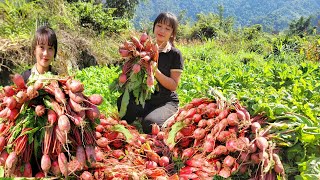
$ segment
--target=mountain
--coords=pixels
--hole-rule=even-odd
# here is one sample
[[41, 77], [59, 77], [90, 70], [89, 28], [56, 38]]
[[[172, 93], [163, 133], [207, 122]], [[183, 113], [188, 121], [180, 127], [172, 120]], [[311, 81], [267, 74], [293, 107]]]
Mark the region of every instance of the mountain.
[[294, 20], [298, 20], [301, 16], [306, 17], [313, 16], [314, 18], [313, 22], [315, 27], [317, 24], [317, 20], [319, 20], [320, 10], [320, 0], [141, 0], [136, 8], [135, 15], [133, 21], [136, 28], [143, 28], [145, 24], [152, 23], [155, 18], [160, 12], [169, 11], [174, 13], [181, 18], [185, 20], [196, 21], [196, 15], [200, 13], [218, 13], [218, 6], [221, 5], [224, 9], [224, 17], [234, 17], [235, 21], [235, 26], [240, 27], [249, 26], [255, 24], [262, 24], [267, 31], [280, 31], [288, 28], [288, 24]]

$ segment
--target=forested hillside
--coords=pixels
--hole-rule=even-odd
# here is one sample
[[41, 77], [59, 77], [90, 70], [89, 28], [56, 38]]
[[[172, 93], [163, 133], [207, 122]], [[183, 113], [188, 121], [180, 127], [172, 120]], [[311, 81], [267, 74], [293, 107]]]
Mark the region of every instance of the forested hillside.
[[298, 19], [302, 16], [305, 17], [313, 16], [313, 25], [316, 26], [319, 20], [320, 8], [320, 1], [316, 0], [263, 0], [259, 1], [253, 0], [187, 0], [189, 1], [181, 0], [147, 0], [149, 1], [142, 0], [137, 7], [134, 19], [134, 23], [136, 27], [143, 27], [143, 24], [152, 21], [159, 12], [164, 11], [171, 11], [178, 15], [184, 20], [195, 20], [198, 13], [207, 13], [211, 12], [215, 13], [219, 12], [218, 8], [220, 4], [224, 9], [224, 17], [234, 17], [236, 26], [246, 26], [256, 24], [262, 24], [267, 31], [280, 31], [286, 29], [290, 21]]

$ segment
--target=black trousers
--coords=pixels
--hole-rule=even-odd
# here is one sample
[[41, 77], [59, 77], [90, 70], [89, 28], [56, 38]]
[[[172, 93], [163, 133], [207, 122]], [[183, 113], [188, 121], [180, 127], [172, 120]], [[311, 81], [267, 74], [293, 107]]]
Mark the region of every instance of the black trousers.
[[[161, 127], [166, 120], [174, 114], [178, 110], [179, 102], [173, 101], [165, 101], [164, 102], [165, 98], [158, 97], [152, 98], [149, 100], [147, 100], [145, 106], [143, 107], [139, 103], [138, 106], [135, 102], [134, 96], [130, 93], [130, 98], [126, 113], [124, 117], [121, 118], [126, 121], [130, 124], [138, 118], [142, 117], [142, 126], [144, 133], [148, 134], [151, 133], [152, 127], [151, 125], [155, 123], [159, 125]], [[118, 110], [120, 110], [122, 97], [121, 95], [117, 100], [117, 104]]]

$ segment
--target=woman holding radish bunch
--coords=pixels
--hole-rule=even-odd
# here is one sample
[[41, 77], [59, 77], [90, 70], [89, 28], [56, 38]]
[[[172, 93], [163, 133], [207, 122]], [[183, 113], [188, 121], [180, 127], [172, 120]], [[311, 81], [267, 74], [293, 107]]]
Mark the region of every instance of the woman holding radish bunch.
[[[142, 117], [142, 125], [144, 133], [150, 133], [152, 129], [152, 124], [156, 123], [160, 126], [178, 110], [179, 100], [176, 91], [179, 84], [181, 74], [183, 70], [183, 59], [181, 53], [174, 45], [174, 41], [176, 37], [178, 25], [177, 17], [173, 14], [168, 12], [164, 12], [159, 14], [155, 20], [153, 26], [153, 31], [159, 50], [159, 54], [158, 63], [154, 63], [155, 71], [155, 78], [157, 81], [159, 86], [159, 90], [152, 94], [151, 99], [147, 100], [144, 107], [136, 104], [131, 95], [125, 116], [121, 119], [127, 120], [128, 123], [132, 123], [138, 117]], [[118, 100], [118, 109], [120, 109], [122, 95]]]
[[55, 74], [57, 73], [52, 70], [52, 68], [50, 64], [55, 59], [57, 52], [57, 37], [54, 31], [50, 27], [46, 26], [42, 26], [37, 29], [37, 30], [34, 36], [34, 38], [32, 42], [31, 49], [32, 57], [36, 59], [36, 62], [32, 68], [22, 73], [25, 82], [27, 82], [29, 78], [35, 75], [40, 75], [49, 72]]

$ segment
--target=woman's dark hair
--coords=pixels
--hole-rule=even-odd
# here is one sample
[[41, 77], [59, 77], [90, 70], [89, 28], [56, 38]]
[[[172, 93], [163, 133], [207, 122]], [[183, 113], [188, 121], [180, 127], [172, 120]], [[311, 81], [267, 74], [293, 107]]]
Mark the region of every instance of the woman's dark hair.
[[174, 45], [174, 41], [176, 37], [178, 26], [178, 21], [177, 17], [173, 14], [169, 12], [163, 12], [159, 14], [155, 20], [153, 26], [153, 33], [155, 28], [155, 27], [157, 23], [162, 23], [167, 24], [172, 27], [173, 30], [172, 35], [169, 40], [173, 47]]
[[54, 30], [47, 26], [42, 26], [38, 28], [35, 34], [33, 39], [31, 48], [32, 56], [34, 56], [34, 52], [37, 45], [46, 43], [47, 41], [49, 46], [53, 46], [54, 50], [55, 50], [54, 54], [54, 58], [56, 58], [57, 50], [57, 45], [58, 47], [57, 41], [57, 37], [54, 31]]

